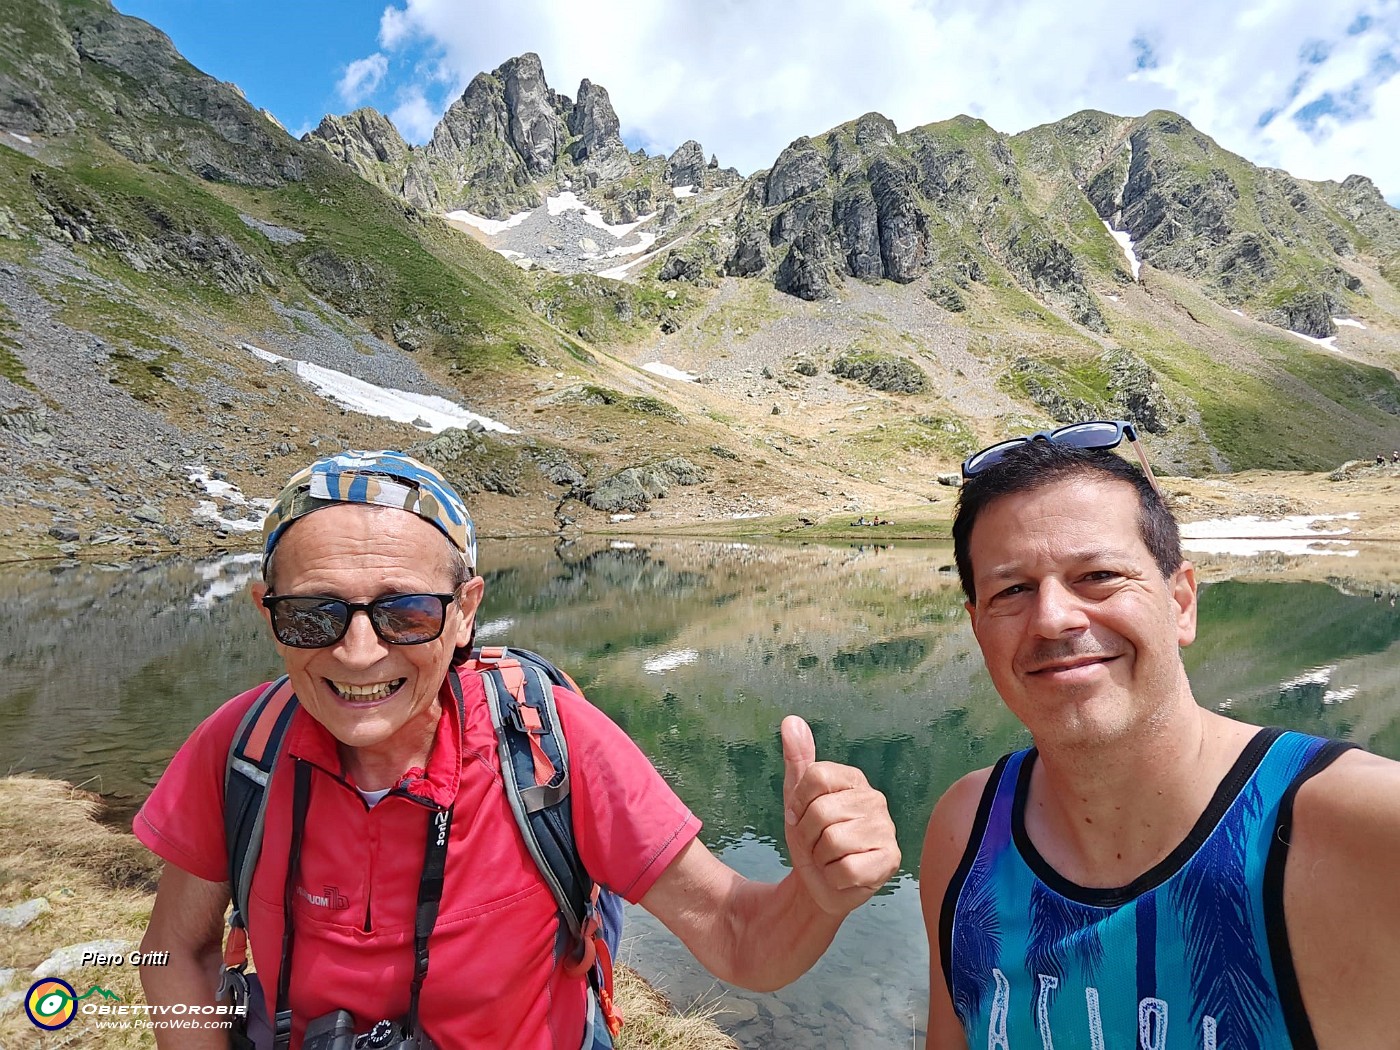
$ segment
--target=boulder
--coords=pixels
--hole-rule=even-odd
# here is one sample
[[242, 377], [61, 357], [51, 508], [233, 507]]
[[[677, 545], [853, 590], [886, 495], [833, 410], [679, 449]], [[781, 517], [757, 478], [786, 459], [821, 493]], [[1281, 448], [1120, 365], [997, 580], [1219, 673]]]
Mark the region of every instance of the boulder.
[[75, 972], [82, 969], [84, 956], [94, 954], [125, 956], [138, 947], [134, 941], [109, 939], [103, 939], [69, 945], [58, 949], [36, 967], [30, 975], [36, 979], [58, 976]]
[[[14, 930], [23, 929], [40, 916], [51, 910], [48, 900], [42, 897], [37, 897], [0, 909], [0, 928]], [[4, 982], [0, 982], [2, 988]]]
[[1292, 296], [1278, 306], [1261, 314], [1259, 319], [1289, 330], [1318, 338], [1326, 338], [1336, 334], [1337, 330], [1332, 318], [1336, 305], [1330, 294], [1314, 289], [1307, 289]]
[[611, 513], [626, 512], [639, 512], [647, 509], [652, 499], [664, 497], [672, 485], [694, 485], [703, 483], [709, 478], [706, 472], [683, 457], [673, 457], [655, 464], [626, 468], [606, 478], [592, 491], [584, 495], [584, 501], [594, 509]]

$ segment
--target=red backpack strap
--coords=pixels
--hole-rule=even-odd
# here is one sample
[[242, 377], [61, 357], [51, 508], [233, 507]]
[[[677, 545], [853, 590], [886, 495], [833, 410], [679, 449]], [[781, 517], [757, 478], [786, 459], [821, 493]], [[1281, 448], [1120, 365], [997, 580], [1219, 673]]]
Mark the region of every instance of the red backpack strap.
[[479, 673], [488, 674], [493, 672], [499, 676], [496, 681], [514, 701], [510, 706], [510, 714], [520, 732], [528, 734], [533, 765], [534, 785], [541, 787], [548, 785], [554, 780], [557, 772], [554, 763], [542, 745], [541, 738], [546, 731], [539, 707], [530, 703], [525, 670], [520, 661], [508, 652], [505, 647], [484, 647], [475, 655]]

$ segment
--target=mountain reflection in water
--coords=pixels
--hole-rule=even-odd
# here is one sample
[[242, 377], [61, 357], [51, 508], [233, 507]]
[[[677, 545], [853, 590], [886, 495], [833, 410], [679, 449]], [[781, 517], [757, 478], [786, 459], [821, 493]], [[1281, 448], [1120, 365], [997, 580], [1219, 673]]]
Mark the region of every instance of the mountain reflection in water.
[[[703, 839], [748, 876], [777, 878], [784, 869], [780, 719], [795, 712], [812, 723], [819, 758], [856, 764], [889, 799], [904, 855], [902, 872], [874, 902], [853, 915], [814, 972], [776, 995], [751, 995], [719, 986], [645, 913], [632, 908], [622, 954], [680, 1004], [720, 999], [722, 1023], [748, 1045], [906, 1047], [924, 1022], [927, 962], [915, 880], [922, 832], [936, 797], [957, 777], [1028, 741], [991, 688], [968, 626], [947, 547], [849, 548], [639, 540], [633, 548], [580, 550], [522, 541], [486, 545], [482, 639], [539, 650], [571, 672], [590, 697], [629, 732], [705, 824]], [[0, 689], [0, 768], [62, 777], [104, 793], [118, 810], [133, 811], [192, 728], [222, 700], [279, 672], [276, 654], [245, 591], [257, 559], [245, 555], [204, 562], [174, 560], [141, 567], [8, 568], [0, 572], [0, 631], [6, 675]], [[1184, 655], [1199, 700], [1239, 717], [1350, 739], [1400, 758], [1400, 610], [1368, 595], [1350, 596], [1322, 583], [1222, 583], [1202, 588], [1199, 640]]]

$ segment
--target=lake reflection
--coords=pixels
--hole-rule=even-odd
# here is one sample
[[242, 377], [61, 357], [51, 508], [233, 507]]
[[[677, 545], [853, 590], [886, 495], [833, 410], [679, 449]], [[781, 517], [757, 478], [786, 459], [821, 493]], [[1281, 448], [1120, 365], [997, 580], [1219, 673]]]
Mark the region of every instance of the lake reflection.
[[[857, 548], [640, 541], [585, 550], [519, 542], [488, 544], [478, 640], [537, 649], [571, 672], [591, 698], [631, 734], [705, 824], [704, 840], [746, 875], [775, 878], [784, 870], [779, 720], [795, 712], [812, 723], [819, 757], [858, 765], [889, 798], [905, 858], [901, 874], [874, 902], [848, 919], [832, 951], [803, 979], [774, 997], [735, 993], [713, 982], [646, 913], [631, 908], [623, 955], [680, 1002], [719, 1001], [722, 1021], [746, 1046], [904, 1048], [923, 1026], [927, 961], [915, 877], [922, 831], [936, 797], [956, 778], [1027, 742], [992, 690], [969, 630], [947, 547]], [[138, 804], [185, 736], [218, 702], [277, 672], [277, 658], [243, 589], [257, 560], [242, 556], [208, 563], [174, 561], [143, 568], [10, 569], [0, 573], [0, 619], [6, 675], [0, 690], [0, 770], [32, 770], [86, 784], [128, 811]], [[1198, 699], [1237, 716], [1350, 739], [1400, 757], [1400, 611], [1368, 594], [1352, 597], [1322, 583], [1224, 583], [1202, 588], [1200, 640], [1185, 654]]]

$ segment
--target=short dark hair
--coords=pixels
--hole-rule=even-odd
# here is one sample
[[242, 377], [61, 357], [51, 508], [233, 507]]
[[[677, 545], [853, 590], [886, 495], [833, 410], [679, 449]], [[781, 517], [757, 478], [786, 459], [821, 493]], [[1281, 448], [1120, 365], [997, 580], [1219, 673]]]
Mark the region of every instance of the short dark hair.
[[1178, 526], [1162, 496], [1153, 487], [1139, 467], [1106, 450], [1085, 450], [1046, 440], [1032, 440], [1007, 452], [996, 465], [965, 480], [960, 490], [953, 527], [955, 560], [962, 589], [971, 603], [976, 599], [969, 541], [978, 515], [992, 502], [1007, 495], [1032, 491], [1054, 483], [1081, 477], [1119, 481], [1132, 486], [1139, 500], [1138, 524], [1140, 535], [1165, 580], [1183, 563]]

